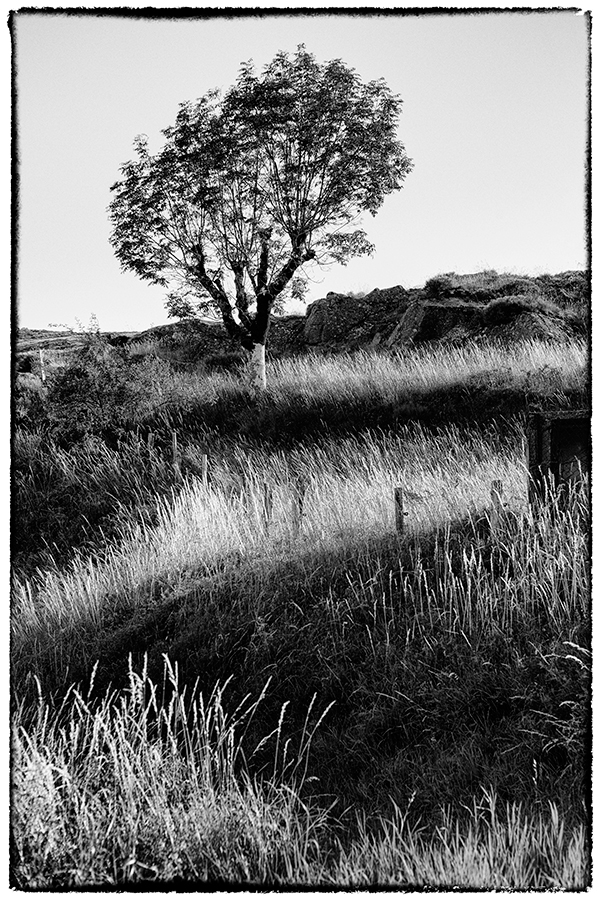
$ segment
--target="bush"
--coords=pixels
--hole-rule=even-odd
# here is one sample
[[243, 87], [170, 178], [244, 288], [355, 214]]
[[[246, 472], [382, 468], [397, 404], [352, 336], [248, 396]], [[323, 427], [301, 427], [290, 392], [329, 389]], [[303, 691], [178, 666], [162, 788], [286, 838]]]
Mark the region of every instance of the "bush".
[[17, 355], [15, 362], [15, 366], [16, 372], [25, 373], [33, 373], [33, 365], [32, 356], [29, 354], [22, 353]]
[[112, 347], [98, 334], [87, 338], [85, 347], [76, 353], [68, 366], [52, 378], [48, 392], [48, 413], [53, 436], [63, 444], [73, 443], [88, 435], [98, 435], [113, 443], [139, 422], [145, 413], [160, 404], [163, 391], [161, 383], [170, 370], [168, 363], [153, 356], [147, 356], [136, 366], [131, 365], [126, 350]]
[[452, 291], [457, 277], [455, 273], [448, 273], [436, 276], [428, 280], [424, 286], [424, 290], [428, 298], [435, 300], [440, 300], [446, 298]]
[[76, 354], [70, 364], [52, 380], [48, 393], [50, 420], [56, 435], [70, 441], [77, 440], [85, 435], [119, 428], [123, 423], [123, 411], [127, 404], [129, 389], [127, 368], [123, 356], [98, 336], [89, 340], [84, 348]]
[[562, 316], [561, 310], [553, 302], [531, 294], [518, 294], [499, 297], [490, 301], [483, 312], [484, 322], [487, 327], [507, 324], [514, 320], [516, 316], [526, 312], [530, 313], [537, 312], [545, 315]]
[[540, 296], [540, 289], [533, 279], [522, 276], [507, 274], [500, 274], [493, 270], [487, 270], [479, 273], [469, 274], [459, 274], [452, 272], [439, 275], [427, 281], [423, 289], [427, 299], [437, 301], [457, 299], [468, 302], [479, 303], [488, 303], [495, 298], [516, 295], [528, 295], [532, 297]]
[[28, 373], [17, 376], [14, 386], [13, 403], [13, 422], [16, 428], [34, 429], [44, 425], [47, 420], [46, 389], [38, 376]]

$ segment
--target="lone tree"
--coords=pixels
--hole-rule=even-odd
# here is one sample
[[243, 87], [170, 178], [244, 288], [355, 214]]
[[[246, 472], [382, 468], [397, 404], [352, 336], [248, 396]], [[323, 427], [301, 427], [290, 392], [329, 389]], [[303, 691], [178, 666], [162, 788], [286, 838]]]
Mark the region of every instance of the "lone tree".
[[361, 212], [377, 213], [386, 195], [398, 189], [413, 166], [395, 132], [402, 102], [381, 79], [365, 83], [339, 59], [321, 65], [301, 44], [293, 57], [281, 51], [258, 77], [251, 62], [243, 64], [236, 82], [223, 96], [216, 90], [195, 101], [181, 104], [174, 126], [164, 130], [165, 144], [155, 155], [150, 154], [145, 135], [135, 138], [136, 159], [121, 166], [121, 178], [113, 186], [109, 213], [112, 225], [111, 243], [124, 270], [132, 270], [145, 280], [168, 287], [167, 308], [172, 316], [219, 313], [228, 333], [250, 352], [253, 383], [260, 389], [266, 386], [264, 353], [272, 310], [280, 310], [287, 295], [304, 296], [308, 264], [325, 265], [374, 251], [359, 223]]

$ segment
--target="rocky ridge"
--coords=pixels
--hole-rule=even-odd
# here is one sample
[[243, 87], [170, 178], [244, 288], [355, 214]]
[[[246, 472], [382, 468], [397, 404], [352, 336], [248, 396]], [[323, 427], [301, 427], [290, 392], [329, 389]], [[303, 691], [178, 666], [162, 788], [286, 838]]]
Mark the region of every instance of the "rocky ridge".
[[[273, 316], [268, 343], [268, 354], [277, 357], [302, 352], [339, 352], [361, 348], [388, 349], [410, 343], [417, 344], [430, 341], [457, 342], [483, 335], [511, 338], [542, 336], [558, 339], [587, 334], [589, 327], [590, 294], [589, 275], [584, 271], [571, 271], [531, 278], [488, 271], [470, 275], [444, 274], [431, 279], [421, 288], [406, 289], [399, 285], [385, 289], [376, 288], [367, 294], [343, 294], [332, 292], [310, 304], [303, 315]], [[105, 335], [111, 344], [118, 346], [158, 340], [163, 349], [183, 362], [192, 363], [200, 358], [215, 366], [225, 366], [241, 357], [240, 348], [228, 335], [220, 321], [183, 320], [152, 328], [138, 334], [114, 333]], [[26, 353], [41, 347], [58, 350], [80, 344], [81, 337], [73, 334], [70, 342], [64, 335], [47, 332], [28, 332], [25, 328], [19, 335], [17, 351]]]

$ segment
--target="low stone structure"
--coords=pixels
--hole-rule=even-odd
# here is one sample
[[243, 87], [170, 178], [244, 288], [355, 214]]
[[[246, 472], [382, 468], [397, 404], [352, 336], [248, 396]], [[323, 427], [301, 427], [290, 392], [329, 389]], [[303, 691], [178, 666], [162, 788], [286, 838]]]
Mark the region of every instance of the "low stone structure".
[[562, 410], [545, 410], [538, 408], [533, 408], [528, 416], [527, 435], [528, 464], [530, 475], [530, 499], [537, 495], [543, 496], [547, 479], [552, 479], [557, 486], [568, 486], [578, 481], [582, 476], [589, 475], [591, 464], [591, 412], [589, 408]]

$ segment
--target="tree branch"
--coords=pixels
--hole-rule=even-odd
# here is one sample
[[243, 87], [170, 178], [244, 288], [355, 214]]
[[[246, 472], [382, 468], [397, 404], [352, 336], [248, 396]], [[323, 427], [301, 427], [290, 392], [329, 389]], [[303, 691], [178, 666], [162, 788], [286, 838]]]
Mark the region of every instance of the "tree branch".
[[213, 299], [220, 310], [224, 326], [231, 337], [237, 340], [247, 349], [252, 349], [253, 342], [249, 333], [235, 321], [229, 300], [220, 280], [211, 278], [206, 271], [204, 252], [200, 240], [195, 249], [197, 262], [194, 271], [200, 283]]
[[249, 302], [244, 283], [244, 266], [242, 261], [238, 259], [229, 261], [234, 277], [236, 293], [236, 306], [238, 310], [241, 322], [249, 332], [251, 329], [252, 323], [248, 312]]
[[270, 282], [262, 290], [257, 293], [257, 309], [252, 326], [251, 334], [254, 343], [265, 343], [269, 328], [271, 309], [276, 298], [286, 286], [296, 271], [303, 263], [315, 258], [316, 254], [312, 249], [304, 250], [305, 239], [296, 242], [289, 259]]
[[259, 229], [259, 234], [261, 245], [261, 250], [257, 278], [257, 295], [262, 294], [267, 286], [267, 278], [269, 259], [269, 242], [272, 235], [272, 228]]

